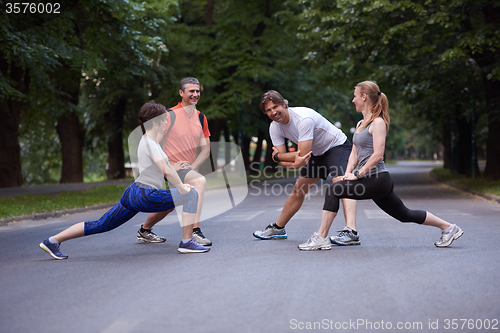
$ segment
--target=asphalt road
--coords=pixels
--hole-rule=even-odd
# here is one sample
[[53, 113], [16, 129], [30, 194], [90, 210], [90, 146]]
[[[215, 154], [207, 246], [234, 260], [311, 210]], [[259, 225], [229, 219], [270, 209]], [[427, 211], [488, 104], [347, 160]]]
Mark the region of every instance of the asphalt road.
[[[214, 243], [212, 250], [204, 254], [178, 254], [177, 247], [182, 234], [176, 215], [172, 213], [155, 227], [155, 232], [168, 238], [163, 244], [136, 243], [135, 235], [146, 214], [140, 214], [121, 227], [107, 233], [68, 241], [60, 248], [71, 257], [66, 260], [54, 260], [39, 248], [39, 242], [76, 222], [100, 218], [103, 210], [44, 220], [19, 222], [0, 227], [0, 287], [0, 332], [283, 332], [295, 331], [380, 332], [494, 332], [500, 330], [500, 269], [498, 244], [500, 237], [500, 205], [462, 193], [439, 184], [427, 175], [433, 163], [402, 163], [390, 167], [397, 192], [409, 208], [428, 210], [461, 227], [465, 234], [449, 248], [436, 248], [432, 243], [440, 237], [440, 231], [431, 227], [400, 223], [379, 210], [372, 201], [358, 201], [357, 227], [361, 237], [361, 246], [335, 247], [329, 251], [300, 252], [296, 245], [308, 239], [319, 226], [323, 199], [319, 186], [306, 200], [302, 208], [286, 228], [289, 236], [287, 240], [261, 241], [252, 236], [253, 231], [263, 228], [278, 217], [293, 182], [285, 179], [266, 184], [254, 182], [246, 199], [232, 210], [203, 222], [203, 231]], [[343, 214], [338, 215], [330, 234], [344, 226]]]

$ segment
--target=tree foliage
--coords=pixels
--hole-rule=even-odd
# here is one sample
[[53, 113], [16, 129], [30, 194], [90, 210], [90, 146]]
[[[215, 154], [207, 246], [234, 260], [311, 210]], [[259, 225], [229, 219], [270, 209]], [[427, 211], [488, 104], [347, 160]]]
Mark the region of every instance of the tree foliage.
[[[320, 67], [329, 64], [333, 77], [347, 76], [352, 80], [376, 79], [393, 98], [401, 98], [411, 104], [409, 118], [431, 120], [431, 130], [438, 132], [445, 126], [444, 122], [452, 118], [467, 124], [471, 111], [477, 108], [472, 103], [473, 95], [480, 101], [486, 101], [478, 104], [478, 115], [487, 114], [489, 119], [487, 176], [500, 178], [498, 146], [494, 139], [499, 132], [491, 129], [497, 124], [500, 113], [499, 97], [487, 92], [498, 90], [500, 65], [499, 61], [500, 43], [500, 5], [494, 1], [455, 0], [451, 1], [391, 1], [387, 0], [369, 1], [349, 1], [345, 0], [333, 1], [305, 1], [302, 15], [304, 22], [301, 28], [301, 37], [314, 48], [310, 53]], [[457, 133], [465, 142], [470, 140], [471, 133]], [[471, 173], [470, 168], [462, 173]], [[462, 146], [461, 150], [468, 149]]]
[[[495, 0], [375, 0], [250, 0], [170, 0], [156, 1], [86, 0], [76, 1], [64, 0], [60, 14], [0, 14], [0, 91], [1, 141], [0, 186], [19, 186], [22, 182], [35, 183], [81, 181], [87, 171], [99, 169], [104, 176], [104, 162], [108, 165], [107, 178], [121, 178], [125, 174], [124, 163], [127, 159], [124, 144], [129, 131], [136, 126], [136, 112], [148, 98], [172, 107], [179, 101], [178, 82], [182, 77], [195, 76], [202, 82], [202, 96], [198, 108], [207, 115], [213, 137], [216, 141], [222, 132], [240, 145], [247, 162], [251, 159], [249, 145], [254, 136], [258, 142], [268, 139], [268, 118], [260, 112], [259, 104], [262, 93], [270, 89], [278, 90], [294, 106], [311, 106], [333, 122], [340, 122], [347, 135], [360, 118], [353, 110], [351, 100], [354, 83], [368, 79], [376, 80], [389, 97], [393, 122], [387, 144], [387, 153], [396, 157], [428, 149], [430, 142], [442, 142], [445, 148], [445, 165], [453, 167], [452, 156], [461, 162], [454, 166], [460, 173], [471, 174], [477, 166], [469, 162], [472, 155], [473, 126], [478, 129], [475, 141], [486, 145], [487, 176], [500, 178], [500, 131], [496, 130], [500, 124], [500, 6]], [[261, 153], [258, 149], [253, 157], [259, 158]], [[470, 123], [475, 114], [475, 124]]]

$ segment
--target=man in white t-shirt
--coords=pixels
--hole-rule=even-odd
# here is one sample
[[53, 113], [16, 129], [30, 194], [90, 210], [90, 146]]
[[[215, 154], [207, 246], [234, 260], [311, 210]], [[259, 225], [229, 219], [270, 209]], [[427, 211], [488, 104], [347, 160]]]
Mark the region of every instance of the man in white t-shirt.
[[[273, 160], [285, 167], [301, 168], [299, 177], [277, 221], [273, 224], [268, 225], [264, 230], [256, 231], [253, 235], [260, 239], [286, 239], [287, 235], [284, 227], [300, 208], [308, 191], [321, 179], [326, 179], [330, 174], [334, 181], [345, 172], [352, 146], [345, 134], [313, 109], [302, 107], [288, 107], [288, 102], [277, 91], [271, 90], [263, 95], [261, 101], [261, 109], [272, 121], [269, 130], [273, 146]], [[330, 240], [328, 236], [328, 230], [319, 230], [320, 233], [316, 233], [305, 243], [299, 245], [300, 250], [331, 250], [332, 242], [338, 245], [360, 245], [355, 223], [356, 213], [356, 201], [349, 199], [342, 199], [343, 203], [346, 226], [339, 234]], [[285, 137], [299, 146], [296, 152], [287, 152], [285, 144]], [[329, 214], [323, 214], [322, 219], [329, 219]]]

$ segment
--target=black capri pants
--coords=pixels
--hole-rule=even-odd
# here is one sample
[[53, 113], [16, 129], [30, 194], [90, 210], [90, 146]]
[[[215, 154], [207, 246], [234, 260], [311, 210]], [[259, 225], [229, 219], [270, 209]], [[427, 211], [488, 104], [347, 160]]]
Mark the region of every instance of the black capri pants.
[[371, 199], [386, 213], [401, 222], [413, 222], [421, 224], [425, 221], [427, 215], [427, 211], [417, 210], [412, 210], [408, 209], [397, 195], [393, 192], [394, 186], [391, 176], [388, 172], [382, 172], [371, 176], [367, 176], [355, 181], [345, 180], [329, 185], [327, 191], [323, 210], [334, 212], [338, 212], [339, 206], [339, 199], [346, 198], [358, 200]]

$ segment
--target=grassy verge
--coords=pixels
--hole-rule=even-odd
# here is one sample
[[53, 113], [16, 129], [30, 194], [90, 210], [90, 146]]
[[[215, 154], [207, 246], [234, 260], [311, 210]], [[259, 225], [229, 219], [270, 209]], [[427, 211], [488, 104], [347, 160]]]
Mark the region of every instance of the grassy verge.
[[445, 169], [442, 167], [438, 167], [433, 169], [432, 173], [436, 176], [443, 180], [465, 187], [469, 188], [477, 192], [485, 194], [500, 196], [500, 181], [495, 181], [488, 179], [480, 177], [474, 179], [468, 178], [466, 176], [454, 173], [452, 174], [449, 169]]
[[111, 185], [98, 187], [83, 191], [64, 191], [57, 194], [31, 194], [0, 198], [0, 218], [27, 215], [38, 213], [55, 211], [104, 204], [110, 204], [118, 202], [123, 192], [127, 186], [122, 186]]
[[[112, 204], [118, 202], [127, 185], [110, 185], [96, 187], [83, 191], [62, 191], [57, 194], [31, 194], [8, 197], [0, 197], [0, 219], [4, 218], [65, 210], [104, 204]], [[247, 176], [247, 181], [272, 177], [282, 178], [285, 176], [295, 176], [294, 172], [281, 171], [271, 174], [264, 173], [256, 177]], [[213, 179], [207, 177], [207, 188], [225, 186], [224, 178], [220, 176]], [[239, 184], [245, 181], [245, 176], [242, 176], [229, 173], [227, 176], [230, 184]]]

